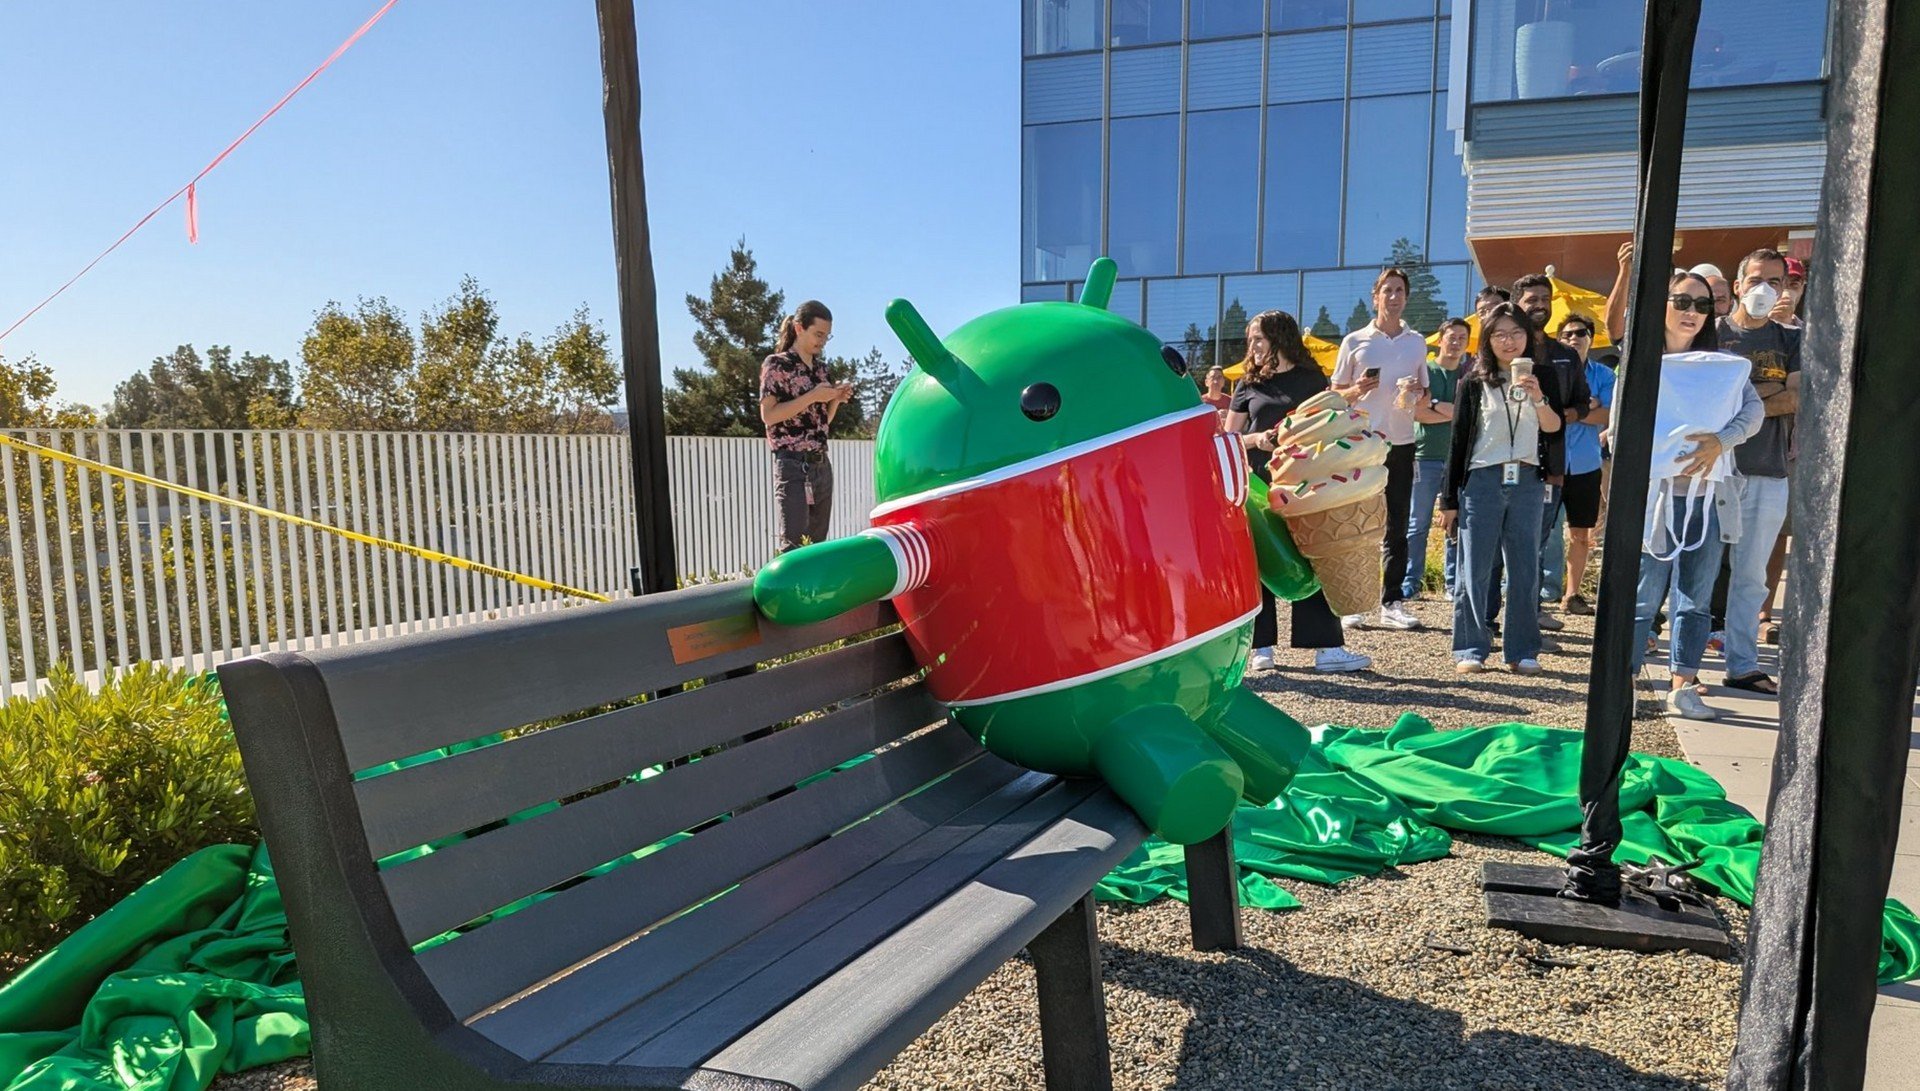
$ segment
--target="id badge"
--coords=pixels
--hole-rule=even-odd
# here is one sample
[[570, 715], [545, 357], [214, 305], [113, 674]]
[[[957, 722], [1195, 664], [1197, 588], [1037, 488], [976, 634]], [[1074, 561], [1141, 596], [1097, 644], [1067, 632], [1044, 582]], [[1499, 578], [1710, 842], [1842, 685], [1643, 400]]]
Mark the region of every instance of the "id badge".
[[1514, 462], [1507, 462], [1502, 465], [1502, 486], [1514, 486], [1518, 484], [1519, 478], [1519, 464]]
[[815, 504], [814, 487], [810, 473], [804, 484], [805, 504], [811, 508]]

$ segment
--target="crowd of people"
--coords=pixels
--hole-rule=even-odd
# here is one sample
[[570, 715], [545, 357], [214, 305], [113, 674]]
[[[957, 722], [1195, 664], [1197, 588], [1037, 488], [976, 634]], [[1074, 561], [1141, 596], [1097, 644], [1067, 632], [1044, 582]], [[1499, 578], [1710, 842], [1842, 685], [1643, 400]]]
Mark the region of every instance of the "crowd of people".
[[[1223, 429], [1240, 437], [1253, 473], [1265, 479], [1279, 424], [1292, 409], [1330, 387], [1367, 416], [1389, 445], [1379, 611], [1341, 617], [1320, 593], [1291, 605], [1288, 644], [1311, 654], [1314, 670], [1366, 671], [1373, 661], [1346, 647], [1346, 632], [1365, 625], [1404, 632], [1423, 624], [1406, 604], [1429, 592], [1427, 562], [1436, 527], [1443, 536], [1440, 588], [1450, 602], [1455, 671], [1468, 675], [1488, 670], [1495, 654], [1516, 674], [1535, 675], [1562, 614], [1591, 615], [1595, 607], [1583, 590], [1604, 519], [1610, 474], [1616, 357], [1593, 354], [1597, 333], [1625, 329], [1633, 247], [1619, 250], [1619, 274], [1602, 316], [1571, 312], [1554, 322], [1554, 283], [1545, 273], [1522, 276], [1508, 290], [1488, 285], [1476, 297], [1473, 318], [1449, 317], [1430, 339], [1405, 322], [1411, 278], [1401, 269], [1385, 268], [1372, 285], [1372, 321], [1343, 337], [1330, 377], [1315, 363], [1293, 314], [1267, 309], [1249, 320], [1244, 374], [1232, 385], [1218, 366], [1200, 376], [1203, 400], [1221, 412]], [[1711, 644], [1724, 651], [1727, 687], [1772, 695], [1778, 686], [1760, 667], [1759, 645], [1779, 638], [1770, 616], [1787, 546], [1787, 502], [1798, 401], [1805, 267], [1764, 247], [1740, 259], [1731, 280], [1712, 264], [1673, 272], [1665, 301], [1661, 417], [1652, 442], [1654, 466], [1635, 606], [1635, 665], [1653, 652], [1670, 618], [1668, 714], [1695, 719], [1715, 718], [1699, 683], [1700, 664]], [[824, 538], [833, 490], [825, 439], [833, 414], [852, 391], [828, 381], [821, 355], [832, 328], [827, 307], [811, 300], [782, 322], [778, 348], [763, 364], [760, 405], [772, 453], [781, 549]], [[1250, 671], [1276, 666], [1278, 603], [1268, 594], [1255, 621]]]

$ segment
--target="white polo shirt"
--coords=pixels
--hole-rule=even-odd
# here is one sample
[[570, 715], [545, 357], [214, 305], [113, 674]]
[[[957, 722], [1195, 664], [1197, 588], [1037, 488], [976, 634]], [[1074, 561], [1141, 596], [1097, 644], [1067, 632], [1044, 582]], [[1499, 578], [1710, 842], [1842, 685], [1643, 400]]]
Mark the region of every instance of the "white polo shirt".
[[1372, 322], [1342, 339], [1331, 381], [1334, 386], [1349, 386], [1359, 382], [1368, 368], [1380, 368], [1379, 385], [1355, 405], [1369, 414], [1371, 428], [1384, 433], [1391, 445], [1413, 444], [1417, 433], [1413, 410], [1397, 408], [1398, 379], [1411, 376], [1422, 390], [1427, 386], [1427, 345], [1424, 337], [1403, 321], [1399, 334], [1388, 336]]

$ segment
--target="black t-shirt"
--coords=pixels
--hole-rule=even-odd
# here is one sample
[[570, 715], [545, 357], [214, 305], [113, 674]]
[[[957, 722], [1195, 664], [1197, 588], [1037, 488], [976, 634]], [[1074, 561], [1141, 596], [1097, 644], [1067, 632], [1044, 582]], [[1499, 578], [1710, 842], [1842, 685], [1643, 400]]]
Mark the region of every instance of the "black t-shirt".
[[[1249, 418], [1244, 433], [1269, 431], [1298, 405], [1329, 387], [1329, 379], [1316, 366], [1296, 366], [1257, 382], [1243, 380], [1236, 389], [1229, 407], [1229, 413], [1243, 413]], [[1271, 452], [1250, 448], [1246, 452], [1252, 471], [1264, 481], [1268, 480], [1266, 465]]]
[[[1763, 382], [1785, 383], [1788, 375], [1801, 371], [1801, 334], [1770, 320], [1752, 331], [1741, 327], [1728, 318], [1721, 318], [1717, 326], [1720, 350], [1747, 358], [1752, 364], [1750, 381], [1756, 385]], [[1788, 477], [1795, 416], [1790, 413], [1765, 418], [1759, 431], [1734, 449], [1734, 467], [1741, 475], [1777, 478]]]

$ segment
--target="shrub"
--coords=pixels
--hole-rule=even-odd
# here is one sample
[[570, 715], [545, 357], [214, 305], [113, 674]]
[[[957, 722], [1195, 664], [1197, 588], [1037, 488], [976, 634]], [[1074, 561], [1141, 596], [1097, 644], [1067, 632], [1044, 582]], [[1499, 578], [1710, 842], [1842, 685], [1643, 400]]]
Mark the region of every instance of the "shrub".
[[255, 840], [253, 807], [221, 698], [213, 679], [143, 664], [117, 675], [98, 693], [91, 693], [66, 670], [56, 674], [42, 695], [0, 703], [0, 953], [20, 958], [36, 955], [193, 851], [213, 844]]

